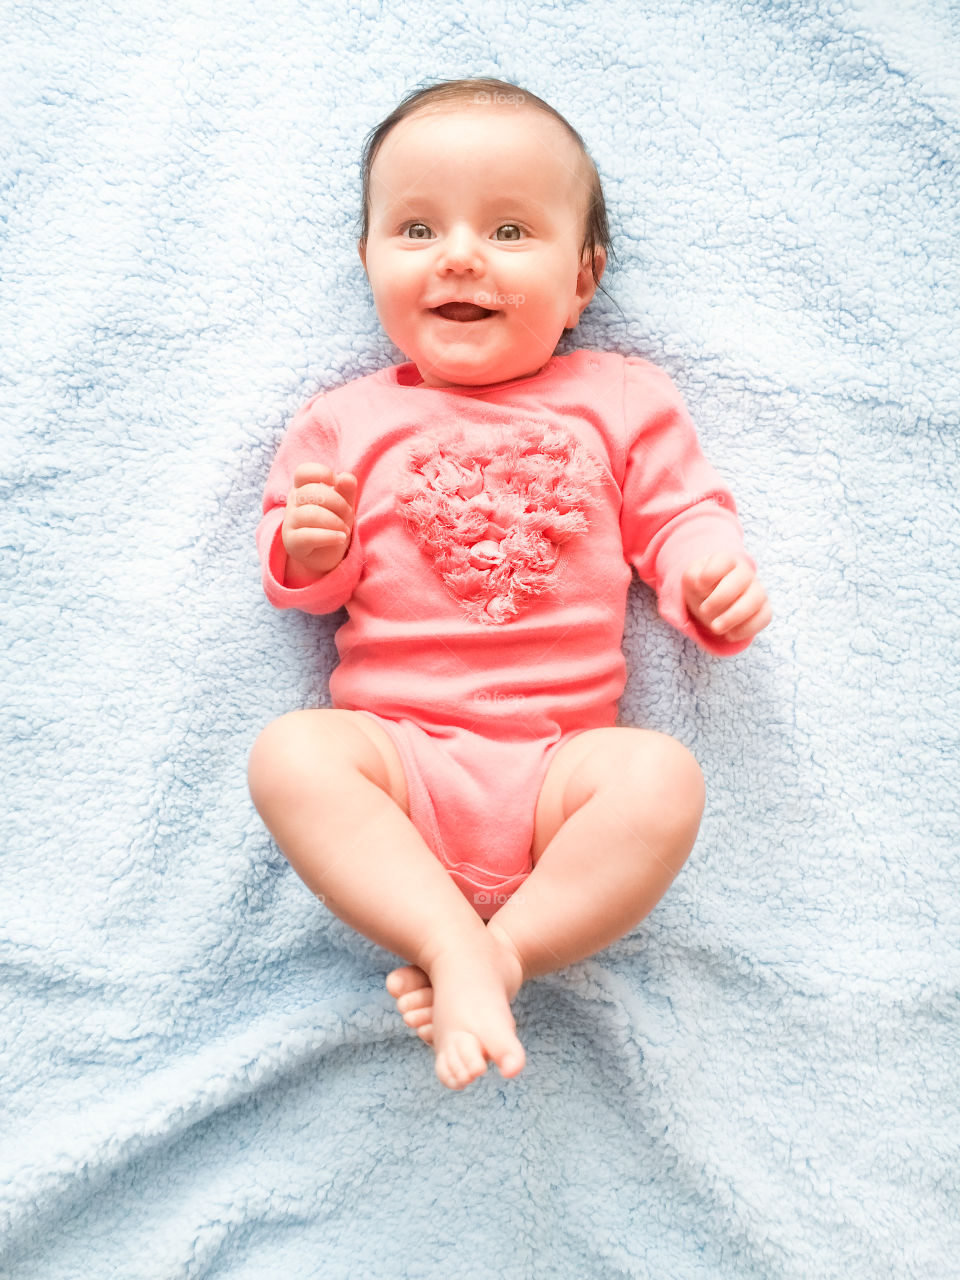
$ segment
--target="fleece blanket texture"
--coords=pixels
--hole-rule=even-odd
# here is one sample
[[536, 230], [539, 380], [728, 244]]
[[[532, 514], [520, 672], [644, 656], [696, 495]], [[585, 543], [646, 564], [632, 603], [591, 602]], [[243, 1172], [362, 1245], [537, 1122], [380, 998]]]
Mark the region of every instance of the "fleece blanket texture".
[[[300, 1279], [814, 1280], [960, 1276], [958, 780], [958, 180], [960, 21], [950, 0], [630, 0], [624, 4], [255, 0], [67, 0], [5, 4], [0, 189], [0, 399], [3, 447], [3, 844], [0, 862], [0, 1274], [6, 1280]], [[493, 1069], [461, 1094], [439, 1085], [431, 1052], [401, 1021], [383, 979], [399, 960], [350, 930], [312, 898], [266, 833], [246, 791], [246, 757], [261, 727], [290, 709], [327, 705], [336, 616], [275, 611], [263, 596], [253, 536], [265, 477], [287, 421], [311, 394], [404, 358], [382, 334], [355, 247], [361, 141], [412, 87], [474, 74], [513, 81], [552, 102], [583, 135], [604, 180], [617, 256], [577, 332], [562, 345], [641, 355], [666, 369], [682, 389], [709, 457], [731, 486], [775, 619], [747, 651], [725, 660], [700, 650], [659, 618], [651, 590], [634, 579], [623, 645], [630, 672], [620, 720], [676, 735], [701, 761], [709, 798], [695, 851], [664, 899], [633, 933], [594, 958], [525, 985], [513, 1006], [529, 1064], [512, 1082]]]

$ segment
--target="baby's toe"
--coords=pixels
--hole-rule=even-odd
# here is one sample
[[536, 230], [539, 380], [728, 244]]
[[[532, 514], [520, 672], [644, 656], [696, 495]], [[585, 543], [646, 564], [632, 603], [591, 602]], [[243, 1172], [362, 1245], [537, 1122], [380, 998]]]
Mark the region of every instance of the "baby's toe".
[[447, 1054], [438, 1055], [436, 1062], [436, 1073], [443, 1084], [453, 1090], [461, 1090], [469, 1084], [471, 1078], [461, 1062], [458, 1054], [449, 1050]]
[[448, 1066], [458, 1083], [458, 1087], [464, 1087], [486, 1071], [487, 1064], [477, 1037], [470, 1032], [461, 1032], [451, 1037], [447, 1055]]
[[403, 1013], [433, 1007], [433, 990], [431, 986], [417, 990], [408, 992], [397, 999], [398, 1008]]
[[403, 1019], [407, 1026], [415, 1029], [432, 1023], [433, 1014], [431, 1006], [427, 1008], [417, 1009], [404, 1012]]
[[392, 971], [386, 978], [386, 986], [388, 991], [395, 999], [414, 991], [430, 986], [429, 976], [418, 966], [410, 965], [400, 967]]
[[448, 1065], [446, 1055], [442, 1054], [436, 1056], [435, 1065], [435, 1071], [438, 1078], [443, 1085], [448, 1088], [454, 1090], [458, 1090], [463, 1087], [456, 1075]]
[[519, 1073], [525, 1065], [525, 1054], [521, 1047], [520, 1051], [510, 1050], [497, 1062], [503, 1078], [511, 1078]]

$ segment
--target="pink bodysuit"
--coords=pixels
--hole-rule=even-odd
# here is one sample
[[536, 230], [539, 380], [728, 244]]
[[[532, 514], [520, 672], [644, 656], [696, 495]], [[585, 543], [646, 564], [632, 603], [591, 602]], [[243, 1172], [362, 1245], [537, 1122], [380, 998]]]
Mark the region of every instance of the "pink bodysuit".
[[[329, 680], [332, 706], [369, 714], [392, 736], [406, 773], [411, 820], [479, 914], [487, 920], [530, 874], [535, 811], [540, 787], [555, 751], [581, 731], [614, 725], [626, 677], [622, 637], [631, 566], [656, 590], [661, 616], [708, 651], [727, 656], [748, 647], [718, 640], [687, 615], [680, 580], [689, 562], [716, 551], [747, 555], [733, 497], [700, 450], [693, 425], [669, 376], [642, 358], [579, 350], [552, 358], [533, 376], [479, 388], [425, 387], [413, 362], [386, 368], [314, 397], [292, 419], [268, 476], [257, 537], [266, 595], [275, 606], [325, 614], [346, 606], [348, 618], [335, 634], [340, 661]], [[286, 587], [281, 527], [295, 470], [304, 461], [319, 461], [359, 479], [355, 524], [347, 556], [315, 585]]]

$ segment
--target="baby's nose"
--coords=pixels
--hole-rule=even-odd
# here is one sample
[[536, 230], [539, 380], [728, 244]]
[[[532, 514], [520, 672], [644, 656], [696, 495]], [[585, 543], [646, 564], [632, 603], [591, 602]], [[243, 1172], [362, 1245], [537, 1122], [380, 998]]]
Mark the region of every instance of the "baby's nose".
[[461, 227], [455, 227], [449, 232], [442, 247], [441, 264], [445, 269], [464, 270], [468, 269], [477, 270], [483, 267], [483, 254], [477, 237], [471, 230]]

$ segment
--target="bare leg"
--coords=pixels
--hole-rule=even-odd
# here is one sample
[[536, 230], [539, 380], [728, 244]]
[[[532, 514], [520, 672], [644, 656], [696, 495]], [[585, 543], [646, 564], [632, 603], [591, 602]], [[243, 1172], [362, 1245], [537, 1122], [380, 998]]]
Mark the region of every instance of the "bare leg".
[[[579, 761], [574, 773], [558, 778], [554, 821], [567, 814], [522, 887], [488, 922], [488, 932], [520, 961], [524, 982], [594, 955], [630, 931], [659, 903], [693, 848], [704, 806], [703, 779], [695, 760], [679, 743], [665, 735], [627, 729], [628, 738], [601, 738], [602, 749]], [[387, 984], [407, 1022], [427, 1043], [431, 1043], [433, 996], [424, 970], [410, 965], [390, 973]], [[597, 731], [602, 735], [623, 734], [621, 729]]]
[[450, 1088], [460, 1089], [486, 1070], [487, 1058], [493, 1058], [504, 1077], [516, 1075], [525, 1063], [509, 1004], [522, 982], [519, 960], [497, 944], [398, 804], [363, 769], [373, 773], [369, 744], [360, 733], [335, 732], [321, 711], [290, 713], [265, 728], [251, 751], [248, 773], [251, 794], [260, 815], [300, 878], [340, 919], [381, 946], [407, 959], [428, 975], [434, 991], [433, 1022], [437, 1077]]
[[689, 803], [678, 810], [668, 797], [625, 795], [613, 785], [602, 786], [566, 823], [545, 851], [521, 891], [505, 904], [489, 922], [489, 929], [509, 941], [521, 962], [524, 980], [540, 976], [596, 954], [634, 928], [661, 900], [693, 848], [702, 812], [702, 800], [693, 817]]

